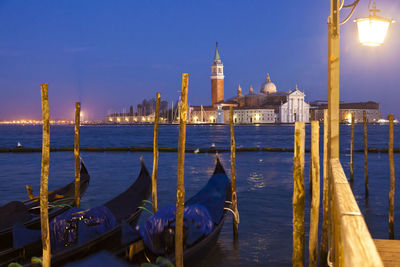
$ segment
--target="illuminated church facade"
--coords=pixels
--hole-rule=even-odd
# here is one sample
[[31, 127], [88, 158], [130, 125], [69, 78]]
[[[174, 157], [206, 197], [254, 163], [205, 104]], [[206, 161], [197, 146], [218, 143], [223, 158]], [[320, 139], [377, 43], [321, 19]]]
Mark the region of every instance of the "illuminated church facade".
[[218, 49], [218, 42], [217, 44], [213, 62], [211, 66], [211, 106], [191, 106], [189, 110], [189, 123], [229, 123], [229, 109], [232, 105], [234, 112], [233, 117], [234, 123], [243, 124], [280, 123], [309, 122], [310, 106], [305, 100], [305, 93], [297, 88], [297, 84], [295, 89], [285, 92], [279, 92], [276, 86], [271, 80], [269, 73], [264, 83], [261, 84], [259, 93], [255, 93], [251, 84], [247, 94], [243, 94], [240, 84], [238, 86], [236, 96], [235, 96], [224, 101], [224, 74], [222, 61]]

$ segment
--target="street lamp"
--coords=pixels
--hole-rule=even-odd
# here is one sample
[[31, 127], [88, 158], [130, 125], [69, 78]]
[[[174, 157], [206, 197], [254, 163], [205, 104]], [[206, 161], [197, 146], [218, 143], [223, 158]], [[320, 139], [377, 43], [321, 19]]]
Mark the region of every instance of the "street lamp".
[[[328, 165], [326, 170], [330, 173], [330, 164], [333, 159], [339, 159], [339, 72], [340, 26], [349, 20], [360, 0], [355, 0], [351, 5], [345, 5], [343, 0], [330, 0], [331, 4], [331, 10], [328, 22], [328, 132], [328, 159], [327, 161]], [[374, 3], [371, 15], [366, 19], [361, 19], [357, 21], [361, 23], [358, 27], [360, 35], [360, 43], [367, 45], [381, 45], [383, 42], [390, 24], [387, 20], [376, 16], [377, 11]], [[350, 8], [352, 9], [344, 20], [340, 21], [340, 10]], [[321, 245], [321, 261], [326, 262], [327, 251], [325, 246], [324, 252]], [[339, 262], [340, 253], [336, 252], [335, 249], [336, 245], [334, 245], [333, 250], [336, 260]], [[368, 37], [362, 37], [365, 33], [368, 33]], [[328, 184], [332, 185], [332, 180], [330, 178]], [[329, 239], [335, 239], [330, 233]], [[331, 173], [327, 176], [331, 178]]]
[[375, 14], [381, 10], [376, 9], [376, 5], [374, 0], [373, 4], [373, 8], [369, 10], [371, 14], [366, 18], [356, 19], [357, 26], [359, 35], [359, 40], [362, 45], [369, 46], [378, 46], [383, 45], [387, 32], [393, 20], [380, 17]]
[[[328, 22], [328, 95], [328, 118], [329, 146], [330, 159], [339, 158], [339, 64], [340, 32], [340, 26], [348, 21], [352, 15], [360, 0], [355, 0], [352, 4], [346, 5], [344, 4], [344, 0], [331, 0], [331, 11]], [[373, 6], [370, 10], [372, 14], [367, 18], [356, 20], [358, 27], [360, 37], [360, 41], [363, 45], [374, 46], [382, 45], [388, 29], [392, 20], [385, 19], [376, 15], [376, 13], [380, 11], [376, 9], [375, 0]], [[340, 10], [350, 8], [351, 10], [346, 18], [342, 21], [340, 21]]]

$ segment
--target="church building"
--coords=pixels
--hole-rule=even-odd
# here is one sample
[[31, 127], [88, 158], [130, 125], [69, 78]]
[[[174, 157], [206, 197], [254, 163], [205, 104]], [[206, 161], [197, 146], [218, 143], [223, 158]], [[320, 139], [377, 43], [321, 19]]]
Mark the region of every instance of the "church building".
[[223, 66], [219, 52], [217, 42], [213, 62], [211, 66], [211, 106], [194, 106], [190, 107], [189, 118], [189, 123], [229, 123], [229, 108], [231, 105], [234, 109], [234, 116], [233, 114], [234, 123], [243, 124], [278, 123], [293, 123], [298, 121], [309, 122], [309, 115], [310, 105], [305, 102], [305, 96], [304, 92], [298, 89], [297, 84], [295, 89], [285, 92], [279, 92], [275, 84], [271, 81], [271, 77], [268, 73], [265, 82], [261, 84], [259, 93], [255, 93], [251, 84], [247, 95], [243, 93], [239, 83], [236, 96], [228, 99], [224, 101], [224, 77]]

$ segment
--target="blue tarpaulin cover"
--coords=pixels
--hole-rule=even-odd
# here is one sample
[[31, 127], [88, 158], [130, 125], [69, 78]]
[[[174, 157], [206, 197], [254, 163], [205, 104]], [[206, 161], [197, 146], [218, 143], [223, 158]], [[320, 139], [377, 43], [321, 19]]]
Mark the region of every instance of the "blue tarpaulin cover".
[[[186, 202], [184, 212], [184, 247], [190, 246], [203, 237], [211, 233], [215, 224], [219, 223], [222, 217], [226, 198], [226, 194], [230, 187], [230, 179], [224, 174], [214, 174], [209, 180], [206, 186], [201, 189], [193, 198]], [[147, 247], [154, 253], [168, 255], [173, 253], [175, 248], [175, 230], [176, 206], [166, 206], [150, 217], [139, 227], [139, 231]]]
[[[73, 208], [62, 214], [56, 217], [50, 222], [49, 226], [51, 247], [52, 251], [68, 246], [76, 244], [81, 244], [89, 241], [117, 226], [117, 222], [114, 216], [108, 208], [103, 206], [98, 207], [87, 210]], [[31, 230], [26, 228], [20, 224], [16, 224], [13, 229], [13, 246], [16, 248], [24, 246], [35, 241], [39, 241], [41, 237], [40, 230]]]
[[63, 247], [75, 244], [81, 244], [89, 241], [117, 226], [117, 221], [109, 209], [104, 206], [101, 206], [86, 210], [75, 208], [71, 209], [64, 213], [54, 218], [49, 225], [50, 233], [51, 247], [56, 250]]
[[[167, 206], [161, 209], [140, 226], [139, 231], [147, 247], [157, 254], [167, 253], [168, 254], [172, 252], [174, 247], [176, 210], [176, 206]], [[213, 223], [207, 210], [203, 205], [195, 204], [184, 208], [184, 242], [187, 246], [192, 244], [203, 236], [209, 234], [213, 228]]]

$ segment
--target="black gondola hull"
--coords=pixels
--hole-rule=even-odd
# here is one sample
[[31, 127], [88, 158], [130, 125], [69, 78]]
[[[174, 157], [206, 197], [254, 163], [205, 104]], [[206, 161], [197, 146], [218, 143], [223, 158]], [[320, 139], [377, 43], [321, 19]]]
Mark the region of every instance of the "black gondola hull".
[[[120, 245], [122, 232], [122, 220], [133, 226], [137, 224], [140, 215], [142, 210], [137, 207], [143, 204], [143, 200], [148, 199], [151, 192], [151, 179], [146, 168], [142, 161], [142, 168], [139, 176], [133, 184], [124, 192], [117, 196], [113, 199], [104, 204], [112, 213], [119, 223], [116, 227], [83, 244], [73, 246], [53, 251], [51, 260], [52, 266], [59, 266], [71, 261], [75, 261], [104, 249], [111, 250]], [[17, 262], [35, 266], [29, 263], [31, 257], [42, 255], [42, 249], [41, 240], [18, 249], [12, 249], [4, 252], [0, 252], [0, 265], [7, 264], [11, 262]], [[118, 206], [119, 201], [127, 201], [129, 198], [133, 202], [123, 203], [128, 207]], [[128, 206], [130, 205], [136, 206], [133, 208]]]
[[[53, 195], [57, 194], [62, 192], [66, 200], [60, 202], [57, 204], [63, 204], [64, 206], [60, 208], [56, 208], [49, 211], [49, 220], [67, 211], [70, 207], [75, 205], [74, 192], [74, 182], [73, 182], [55, 191]], [[12, 232], [13, 230], [13, 226], [9, 226], [0, 230], [0, 253], [13, 247], [13, 236]], [[82, 161], [80, 192], [81, 196], [85, 193], [90, 181], [90, 177]], [[29, 229], [37, 230], [41, 228], [40, 220], [40, 216], [38, 215], [33, 218], [27, 221], [23, 222], [24, 226]], [[26, 207], [33, 207], [33, 204], [31, 204]]]

